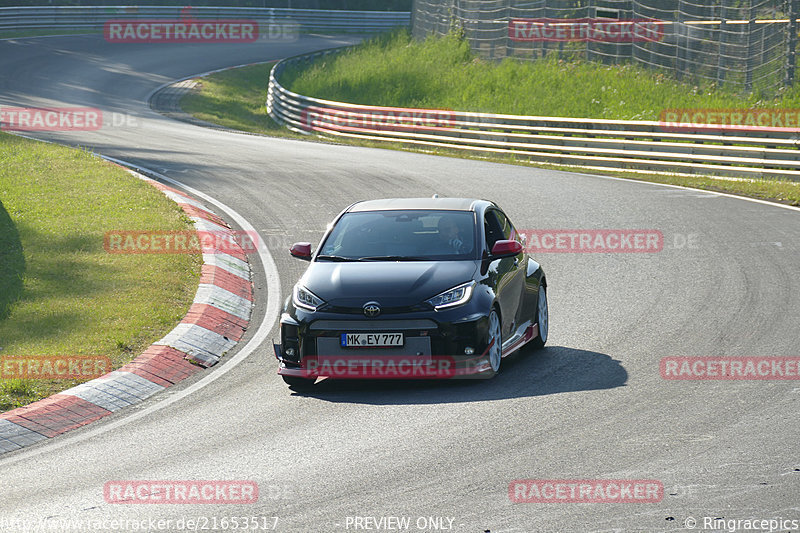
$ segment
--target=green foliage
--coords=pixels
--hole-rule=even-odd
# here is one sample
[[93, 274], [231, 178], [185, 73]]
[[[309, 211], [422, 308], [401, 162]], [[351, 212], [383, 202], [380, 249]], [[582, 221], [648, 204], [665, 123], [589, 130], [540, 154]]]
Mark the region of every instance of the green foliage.
[[661, 110], [679, 108], [727, 108], [793, 106], [800, 104], [800, 90], [789, 91], [783, 98], [768, 100], [757, 94], [745, 97], [709, 86], [682, 83], [666, 74], [631, 64], [609, 65], [580, 60], [561, 60], [554, 57], [533, 61], [525, 61], [509, 58], [499, 62], [481, 60], [470, 51], [468, 43], [456, 33], [440, 38], [431, 37], [423, 41], [414, 41], [406, 29], [397, 31], [374, 38], [342, 54], [322, 58], [308, 66], [302, 65], [287, 69], [281, 79], [282, 83], [294, 92], [327, 99], [373, 105], [450, 109], [466, 111], [528, 115], [640, 120], [660, 120]]
[[[480, 61], [473, 56], [468, 47], [457, 35], [416, 43], [403, 31], [377, 37], [358, 48], [313, 64], [287, 69], [280, 82], [303, 94], [310, 94], [326, 99], [377, 105], [458, 109], [525, 114], [576, 116], [603, 116], [607, 118], [657, 119], [661, 109], [668, 107], [742, 107], [750, 105], [754, 99], [742, 100], [728, 94], [679, 83], [664, 75], [627, 66], [612, 67], [594, 63], [551, 60], [533, 63], [508, 60], [499, 64]], [[243, 130], [283, 136], [288, 134], [266, 116], [264, 105], [268, 67], [257, 65], [211, 75], [203, 79], [202, 88], [191, 96], [191, 107], [185, 105], [190, 96], [183, 99], [182, 106], [197, 117]], [[639, 180], [667, 183], [779, 201], [800, 206], [800, 183], [766, 179], [744, 180], [698, 176], [694, 177], [636, 173], [610, 170], [602, 173]], [[527, 165], [509, 155], [491, 156], [426, 146], [425, 151], [444, 155]], [[394, 149], [416, 149], [406, 145], [340, 138], [337, 142]], [[786, 104], [797, 98], [790, 91], [782, 102]]]
[[[159, 191], [121, 169], [82, 151], [0, 133], [0, 332], [0, 356], [79, 355], [108, 356], [116, 369], [173, 328], [186, 313], [196, 291], [201, 262], [199, 254], [107, 254], [103, 245], [106, 231], [147, 230], [184, 231], [192, 227], [182, 211]], [[0, 411], [73, 386], [77, 382], [38, 380], [34, 383], [0, 380]]]
[[11, 0], [7, 4], [3, 2], [2, 6], [116, 6], [147, 6], [151, 5], [164, 6], [218, 6], [223, 5], [227, 7], [260, 7], [318, 9], [329, 9], [391, 11], [411, 11], [411, 0], [229, 0], [225, 1], [215, 0], [142, 0], [130, 1], [108, 0]]
[[267, 97], [267, 88], [264, 80], [269, 80], [269, 73], [274, 63], [253, 65], [251, 69], [230, 69], [199, 80], [198, 86], [192, 91], [183, 96], [180, 102], [181, 109], [201, 120], [244, 131], [255, 132], [267, 131], [273, 133], [284, 131], [281, 126], [273, 122], [264, 110]]

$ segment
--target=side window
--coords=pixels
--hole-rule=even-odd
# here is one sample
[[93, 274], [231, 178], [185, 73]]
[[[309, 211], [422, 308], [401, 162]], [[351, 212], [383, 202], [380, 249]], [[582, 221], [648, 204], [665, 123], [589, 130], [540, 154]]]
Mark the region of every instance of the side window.
[[506, 240], [512, 239], [516, 237], [514, 229], [511, 223], [508, 219], [502, 212], [498, 211], [494, 211], [501, 229], [503, 237], [502, 238]]
[[486, 212], [484, 223], [486, 238], [487, 250], [491, 250], [495, 242], [499, 240], [506, 240], [515, 239], [522, 243], [520, 235], [516, 231], [510, 221], [503, 213], [498, 210], [493, 209]]
[[486, 238], [486, 242], [487, 250], [490, 251], [496, 241], [505, 239], [503, 224], [506, 219], [502, 214], [495, 210], [488, 210], [485, 215], [484, 220], [484, 227]]

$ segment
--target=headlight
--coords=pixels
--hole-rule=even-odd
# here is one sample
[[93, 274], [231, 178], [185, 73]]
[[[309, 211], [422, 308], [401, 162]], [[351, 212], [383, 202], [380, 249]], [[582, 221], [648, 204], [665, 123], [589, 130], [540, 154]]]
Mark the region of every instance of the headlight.
[[293, 293], [293, 304], [297, 307], [314, 312], [319, 307], [325, 303], [325, 302], [310, 291], [299, 284], [294, 286]]
[[443, 292], [436, 296], [426, 301], [437, 310], [439, 310], [464, 304], [470, 300], [476, 281], [470, 281]]

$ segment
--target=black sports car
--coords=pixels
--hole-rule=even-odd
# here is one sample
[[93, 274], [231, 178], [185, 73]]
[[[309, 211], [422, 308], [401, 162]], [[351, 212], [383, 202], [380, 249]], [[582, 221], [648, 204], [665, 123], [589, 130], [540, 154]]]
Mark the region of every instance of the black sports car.
[[280, 374], [294, 388], [311, 386], [318, 377], [349, 378], [422, 378], [491, 377], [499, 371], [502, 359], [529, 342], [540, 348], [546, 344], [548, 328], [547, 283], [542, 267], [524, 252], [524, 240], [501, 209], [491, 201], [437, 197], [425, 199], [385, 199], [355, 203], [336, 216], [314, 254], [309, 243], [295, 243], [290, 253], [311, 263], [292, 291], [281, 317], [281, 345], [274, 345]]

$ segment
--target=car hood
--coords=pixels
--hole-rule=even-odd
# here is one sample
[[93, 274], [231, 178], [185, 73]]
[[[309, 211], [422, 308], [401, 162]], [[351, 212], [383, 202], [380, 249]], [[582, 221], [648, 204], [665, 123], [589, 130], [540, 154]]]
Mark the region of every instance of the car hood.
[[410, 261], [388, 262], [379, 261], [361, 262], [330, 262], [323, 261], [312, 263], [300, 281], [305, 287], [328, 303], [339, 306], [363, 306], [366, 302], [375, 301], [385, 307], [396, 307], [417, 304], [457, 285], [472, 279], [478, 267], [477, 261]]

